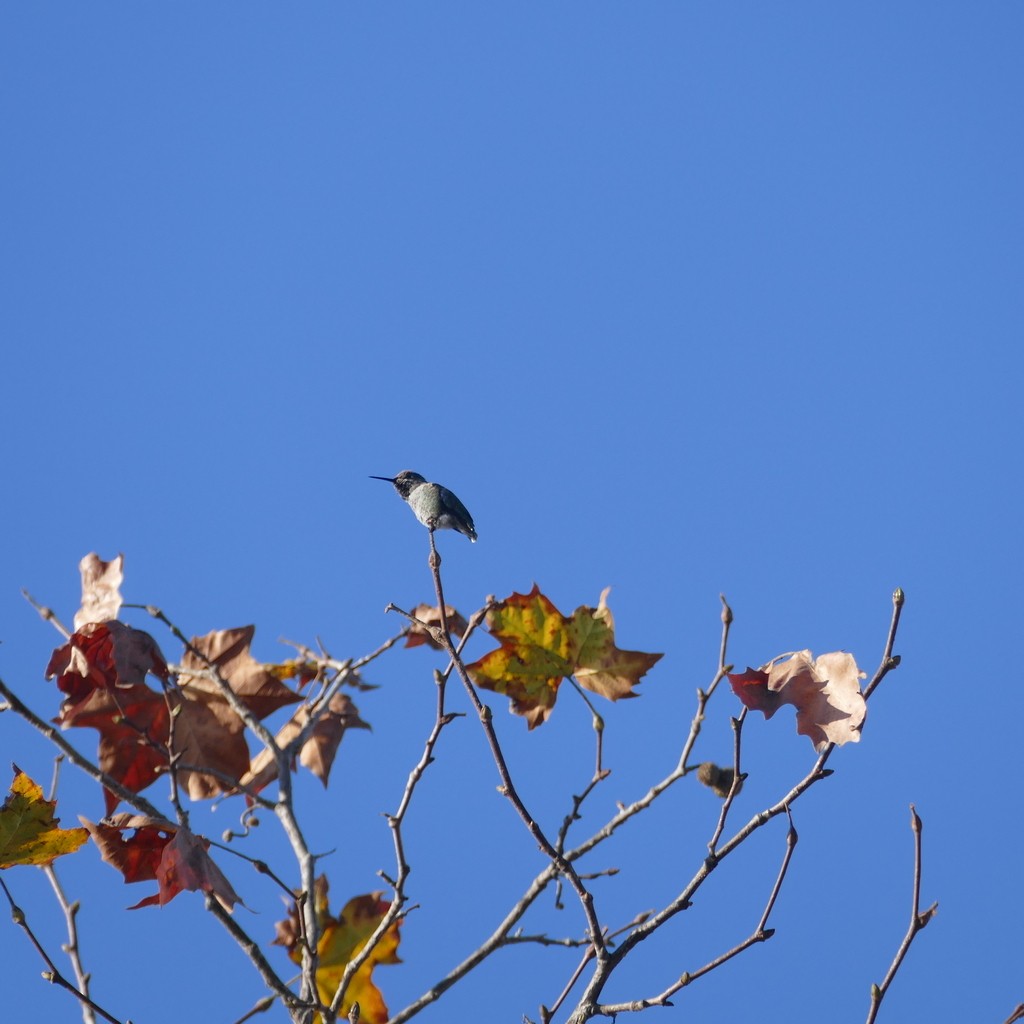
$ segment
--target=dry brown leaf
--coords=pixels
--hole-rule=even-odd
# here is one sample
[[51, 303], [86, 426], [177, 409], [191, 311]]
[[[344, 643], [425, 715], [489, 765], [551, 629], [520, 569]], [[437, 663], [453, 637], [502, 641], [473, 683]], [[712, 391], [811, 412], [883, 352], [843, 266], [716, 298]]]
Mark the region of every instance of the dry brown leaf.
[[82, 580], [82, 603], [74, 618], [74, 627], [77, 632], [87, 623], [99, 623], [117, 618], [122, 602], [120, 587], [123, 582], [123, 553], [109, 562], [103, 562], [96, 553], [91, 553], [82, 559], [79, 566]]
[[859, 741], [866, 714], [866, 703], [860, 690], [859, 680], [864, 677], [851, 654], [839, 651], [827, 653], [814, 659], [809, 649], [775, 659], [765, 668], [728, 676], [734, 692], [748, 708], [761, 711], [769, 720], [781, 704], [790, 704], [797, 708], [797, 732], [808, 736], [819, 753], [828, 743], [842, 744]]
[[[299, 759], [326, 787], [336, 753], [345, 731], [350, 728], [371, 728], [359, 716], [357, 708], [347, 695], [338, 692], [332, 699], [328, 709], [317, 722], [311, 734], [301, 748]], [[240, 780], [241, 787], [259, 792], [277, 777], [277, 763], [269, 750], [264, 749], [253, 758], [248, 771]], [[285, 748], [298, 736], [309, 720], [309, 707], [304, 704], [295, 710], [292, 716], [279, 731], [275, 738], [279, 747]]]
[[[429, 627], [441, 628], [442, 624], [439, 606], [419, 604], [412, 611], [413, 622], [405, 644], [406, 648], [427, 645], [437, 650], [442, 649], [428, 630], [419, 623], [425, 623]], [[453, 606], [444, 605], [450, 634], [457, 639], [462, 637], [468, 627], [467, 621]]]
[[183, 672], [180, 678], [181, 685], [191, 688], [194, 693], [201, 691], [220, 697], [222, 692], [213, 681], [207, 678], [188, 674], [189, 669], [202, 672], [209, 669], [207, 661], [213, 664], [228, 683], [233, 691], [258, 718], [262, 719], [285, 705], [298, 702], [301, 698], [281, 681], [275, 673], [253, 658], [249, 650], [256, 627], [249, 626], [216, 631], [192, 639], [191, 643], [200, 656], [187, 649], [182, 660]]

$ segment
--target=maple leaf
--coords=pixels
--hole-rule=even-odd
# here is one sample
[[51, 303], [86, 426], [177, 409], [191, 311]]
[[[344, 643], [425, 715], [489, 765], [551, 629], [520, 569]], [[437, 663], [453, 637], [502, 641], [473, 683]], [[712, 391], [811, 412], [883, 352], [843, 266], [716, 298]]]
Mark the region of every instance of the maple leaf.
[[[249, 771], [250, 755], [243, 722], [213, 680], [183, 672], [178, 689], [160, 693], [143, 684], [149, 671], [168, 681], [171, 675], [159, 649], [149, 635], [113, 620], [98, 624], [87, 624], [52, 655], [46, 676], [57, 676], [57, 685], [66, 695], [58, 720], [62, 726], [90, 726], [100, 731], [99, 765], [124, 786], [138, 793], [168, 769], [171, 748], [178, 759], [178, 783], [192, 799], [204, 799], [233, 790], [233, 782]], [[251, 657], [248, 650], [254, 627], [214, 632], [192, 641], [199, 654], [186, 654], [183, 662], [188, 669], [206, 669], [205, 654], [247, 708], [260, 719], [301, 698]], [[108, 790], [105, 811], [110, 815], [119, 801]]]
[[[359, 716], [357, 708], [346, 694], [336, 693], [325, 711], [317, 721], [299, 753], [299, 759], [326, 787], [335, 756], [345, 731], [350, 728], [371, 728]], [[248, 771], [240, 780], [241, 787], [258, 792], [277, 777], [277, 762], [269, 750], [264, 749], [253, 758]], [[275, 738], [278, 746], [283, 749], [294, 741], [309, 720], [309, 707], [303, 703], [282, 727]]]
[[156, 641], [147, 633], [114, 620], [101, 623], [87, 623], [69, 637], [67, 642], [53, 651], [45, 672], [46, 679], [57, 677], [57, 687], [66, 695], [62, 715], [78, 702], [88, 697], [94, 690], [136, 686], [143, 683], [148, 673], [152, 673], [166, 683], [170, 678], [169, 669]]
[[[256, 629], [252, 625], [213, 632], [191, 640], [192, 650], [186, 650], [182, 660], [183, 671], [179, 679], [184, 702], [175, 723], [174, 746], [184, 764], [209, 768], [232, 779], [242, 779], [250, 769], [250, 758], [244, 723], [227, 701], [218, 684], [204, 676], [190, 674], [188, 670], [207, 671], [213, 665], [241, 701], [257, 718], [262, 719], [284, 706], [301, 700], [300, 696], [284, 684], [273, 671], [254, 659], [249, 650]], [[208, 772], [184, 770], [179, 777], [192, 799], [204, 799], [230, 790], [223, 779]]]
[[[427, 645], [437, 650], [442, 650], [441, 645], [435, 641], [431, 633], [419, 623], [425, 623], [429, 626], [440, 628], [442, 624], [439, 606], [419, 604], [412, 611], [413, 622], [405, 644], [406, 648]], [[461, 638], [468, 627], [467, 621], [453, 606], [444, 605], [450, 634], [455, 638]]]
[[[85, 699], [65, 709], [58, 720], [63, 726], [92, 727], [99, 731], [98, 762], [102, 770], [131, 791], [141, 792], [167, 770], [170, 714], [168, 702], [163, 695], [142, 684], [137, 684], [131, 687], [113, 690], [97, 689]], [[111, 814], [118, 803], [118, 796], [104, 789], [106, 814]]]
[[62, 829], [58, 827], [59, 819], [54, 816], [56, 801], [45, 800], [42, 788], [25, 773], [13, 765], [14, 777], [9, 794], [0, 808], [0, 870], [19, 864], [50, 865], [56, 857], [75, 852], [88, 838], [88, 833], [82, 828]]
[[120, 554], [110, 562], [103, 562], [96, 553], [91, 553], [82, 559], [79, 566], [82, 582], [82, 605], [73, 618], [76, 631], [88, 623], [98, 623], [117, 619], [122, 602], [120, 587], [123, 581], [123, 567], [124, 555]]
[[562, 679], [572, 675], [582, 687], [613, 700], [636, 696], [632, 689], [663, 654], [619, 650], [614, 643], [614, 621], [606, 603], [608, 589], [603, 591], [597, 608], [581, 606], [567, 619], [535, 585], [528, 595], [516, 593], [491, 607], [486, 620], [488, 629], [501, 645], [467, 667], [477, 685], [509, 696], [513, 712], [525, 717], [531, 729], [543, 723], [552, 711]]
[[813, 659], [809, 649], [775, 659], [763, 669], [748, 668], [746, 672], [728, 676], [736, 696], [750, 709], [761, 711], [768, 720], [782, 704], [792, 704], [797, 710], [797, 732], [808, 737], [819, 752], [831, 742], [837, 745], [859, 741], [867, 709], [858, 681], [866, 676], [858, 668], [852, 655], [846, 652], [830, 652]]
[[194, 692], [206, 692], [222, 700], [222, 693], [213, 681], [202, 676], [189, 675], [188, 670], [207, 671], [212, 664], [250, 711], [262, 719], [282, 707], [299, 701], [301, 697], [284, 684], [273, 670], [276, 666], [265, 666], [253, 658], [249, 650], [255, 631], [255, 625], [216, 631], [191, 639], [192, 650], [186, 650], [182, 660], [183, 671], [179, 681], [183, 688], [189, 688]]
[[226, 878], [208, 854], [209, 841], [165, 820], [130, 814], [119, 814], [102, 823], [92, 823], [84, 818], [80, 819], [100, 850], [102, 859], [121, 872], [127, 884], [153, 880], [158, 882], [158, 891], [128, 909], [166, 904], [182, 891], [201, 891], [213, 896], [227, 911], [241, 901]]
[[[337, 917], [330, 915], [327, 896], [328, 886], [326, 876], [316, 878], [314, 899], [321, 937], [318, 946], [317, 988], [321, 1001], [328, 1006], [332, 1000], [347, 965], [359, 953], [390, 907], [390, 903], [377, 892], [351, 898]], [[389, 1015], [381, 993], [372, 980], [373, 969], [379, 964], [400, 963], [397, 951], [400, 940], [399, 919], [391, 925], [370, 955], [352, 977], [339, 1013], [339, 1018], [345, 1018], [353, 1003], [359, 1003], [360, 1010], [359, 1019], [367, 1024], [382, 1024], [388, 1020]], [[274, 943], [285, 947], [294, 963], [301, 963], [300, 939], [301, 933], [296, 906], [291, 904], [287, 920], [277, 923]]]

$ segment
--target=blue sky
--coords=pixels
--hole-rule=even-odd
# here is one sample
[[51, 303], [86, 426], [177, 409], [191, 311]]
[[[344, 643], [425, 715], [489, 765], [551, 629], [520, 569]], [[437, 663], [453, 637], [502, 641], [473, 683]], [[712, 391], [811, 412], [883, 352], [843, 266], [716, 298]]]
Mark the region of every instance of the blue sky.
[[[256, 622], [258, 657], [281, 658], [281, 636], [360, 656], [397, 628], [382, 608], [430, 598], [425, 534], [389, 488], [366, 477], [411, 468], [454, 488], [475, 516], [481, 542], [441, 536], [448, 598], [464, 612], [535, 582], [567, 613], [609, 585], [621, 646], [666, 652], [633, 701], [606, 709], [608, 779], [582, 827], [595, 826], [671, 768], [717, 656], [719, 592], [736, 611], [730, 660], [754, 666], [784, 651], [850, 649], [870, 674], [881, 656], [893, 586], [907, 591], [898, 669], [875, 696], [862, 742], [833, 756], [835, 775], [796, 806], [800, 842], [769, 941], [685, 991], [658, 1019], [730, 1019], [768, 1003], [779, 1020], [861, 1019], [907, 924], [911, 868], [910, 801], [925, 820], [924, 900], [941, 904], [892, 989], [879, 1019], [1003, 1020], [1020, 1000], [1017, 729], [1023, 702], [1010, 664], [1019, 615], [1024, 75], [1019, 4], [732, 4], [386, 5], [9, 5], [0, 16], [2, 433], [7, 498], [0, 584], [0, 675], [45, 716], [57, 707], [42, 671], [57, 637], [20, 597], [22, 586], [70, 620], [78, 601], [77, 561], [87, 552], [126, 553], [126, 600], [159, 604], [189, 633]], [[472, 949], [541, 866], [531, 841], [494, 791], [495, 771], [469, 718], [448, 730], [409, 827], [416, 911], [404, 927], [403, 964], [377, 972], [389, 1005], [397, 1011]], [[83, 899], [82, 945], [99, 1001], [134, 1021], [234, 1020], [262, 994], [251, 968], [190, 895], [161, 910], [121, 911], [139, 898], [90, 849], [63, 867], [68, 888]], [[338, 894], [372, 891], [392, 864], [385, 823], [431, 724], [435, 657], [419, 649], [380, 661], [359, 709], [375, 730], [346, 738], [327, 795], [310, 783], [299, 797]], [[617, 1000], [652, 994], [746, 936], [757, 922], [785, 841], [782, 824], [759, 837], [605, 994]], [[598, 892], [613, 923], [672, 896], [695, 871], [718, 810], [713, 796], [689, 781], [594, 864], [624, 868]], [[496, 718], [525, 795], [554, 828], [591, 769], [590, 716], [566, 694], [548, 725], [532, 733], [503, 712]], [[517, 948], [501, 955], [421, 1019], [475, 1019], [486, 996], [511, 1020], [553, 1001], [576, 960]], [[786, 712], [745, 729], [748, 780], [735, 824], [777, 799], [814, 761]], [[40, 984], [34, 953], [10, 927], [1, 968], [7, 1006], [74, 1020], [69, 998]], [[42, 780], [51, 774], [47, 746], [4, 713], [0, 752]], [[278, 898], [225, 858], [255, 933], [270, 938]], [[61, 925], [34, 871], [7, 876], [54, 950]], [[737, 702], [723, 691], [711, 710], [697, 755], [726, 761]], [[102, 814], [100, 797], [67, 769], [60, 799], [65, 821]], [[581, 927], [575, 907], [541, 912], [535, 927], [569, 935]], [[206, 828], [218, 835], [235, 813], [221, 805]]]

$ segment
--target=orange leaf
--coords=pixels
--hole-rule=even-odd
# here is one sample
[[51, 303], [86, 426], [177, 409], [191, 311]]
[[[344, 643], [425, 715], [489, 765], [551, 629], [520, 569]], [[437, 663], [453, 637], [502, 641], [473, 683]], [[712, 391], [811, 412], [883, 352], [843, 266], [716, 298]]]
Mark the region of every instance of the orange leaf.
[[602, 594], [597, 608], [582, 606], [566, 619], [536, 585], [528, 595], [516, 593], [492, 607], [487, 616], [487, 628], [501, 645], [467, 667], [477, 685], [510, 696], [513, 712], [525, 716], [531, 729], [545, 721], [553, 708], [562, 679], [572, 675], [581, 686], [612, 700], [635, 696], [633, 688], [662, 655], [617, 649], [614, 640], [614, 621], [606, 604], [607, 588]]
[[54, 816], [56, 802], [44, 799], [41, 787], [14, 765], [15, 776], [9, 794], [0, 810], [0, 870], [18, 864], [46, 865], [52, 863], [56, 857], [75, 852], [89, 837], [83, 828], [59, 829], [59, 819]]

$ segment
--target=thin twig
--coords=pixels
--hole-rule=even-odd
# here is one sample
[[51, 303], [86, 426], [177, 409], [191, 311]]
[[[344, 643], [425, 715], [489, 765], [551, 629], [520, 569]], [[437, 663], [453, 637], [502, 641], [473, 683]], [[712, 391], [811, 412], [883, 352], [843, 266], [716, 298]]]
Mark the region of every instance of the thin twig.
[[920, 909], [920, 893], [922, 862], [922, 823], [913, 804], [911, 804], [911, 827], [914, 834], [914, 867], [912, 893], [912, 907], [909, 927], [889, 969], [880, 985], [872, 985], [867, 1024], [873, 1024], [886, 993], [909, 950], [914, 938], [929, 922], [937, 911], [938, 903], [934, 903], [922, 913]]
[[37, 602], [27, 589], [22, 588], [22, 595], [32, 606], [39, 614], [42, 619], [52, 624], [65, 639], [69, 639], [72, 633], [67, 629], [53, 611], [53, 610]]
[[587, 696], [585, 691], [573, 676], [567, 676], [568, 680], [589, 709], [592, 715], [592, 723], [596, 736], [596, 758], [595, 777], [600, 776], [604, 777], [609, 773], [603, 771], [602, 762], [604, 719], [598, 712], [592, 702]]
[[[77, 927], [77, 915], [80, 909], [79, 901], [69, 902], [52, 863], [44, 866], [44, 871], [54, 891], [65, 918], [69, 941], [61, 947], [71, 962], [76, 978], [78, 990], [85, 996], [89, 995], [90, 974], [86, 972], [81, 961]], [[95, 1012], [89, 1004], [82, 1002], [83, 1021], [87, 1024], [94, 1024]]]
[[734, 735], [733, 779], [722, 806], [717, 827], [708, 845], [709, 853], [714, 856], [715, 849], [724, 829], [728, 814], [745, 778], [741, 773], [740, 766], [742, 727], [746, 717], [747, 708], [745, 706], [739, 716], [730, 720]]
[[271, 1008], [278, 998], [274, 995], [268, 995], [258, 1001], [246, 1012], [240, 1017], [235, 1020], [232, 1024], [244, 1024], [258, 1014], [265, 1012]]
[[[268, 988], [276, 994], [290, 1011], [304, 1007], [304, 1000], [296, 998], [295, 994], [280, 978], [266, 959], [259, 944], [253, 940], [214, 896], [207, 894], [205, 898], [206, 909], [212, 913], [224, 926], [259, 972]], [[305, 1004], [311, 1015], [314, 1007], [307, 1003]]]
[[789, 819], [789, 827], [787, 831], [787, 842], [785, 855], [775, 884], [756, 931], [761, 932], [765, 931], [768, 919], [778, 897], [798, 839], [798, 835], [793, 824], [791, 813], [787, 807], [786, 812]]
[[897, 587], [892, 595], [893, 613], [885, 646], [882, 659], [879, 667], [864, 691], [864, 698], [866, 702], [886, 675], [900, 664], [900, 656], [891, 654], [894, 644], [903, 606], [905, 602], [905, 594], [902, 588]]
[[82, 991], [63, 976], [43, 947], [31, 928], [23, 911], [15, 902], [4, 880], [0, 876], [0, 885], [10, 905], [12, 919], [25, 933], [49, 969], [42, 975], [44, 979], [65, 989], [77, 998], [85, 1006], [89, 1007], [93, 1012], [112, 1024], [122, 1024], [119, 1020], [94, 1001], [86, 992]]
[[790, 817], [784, 855], [772, 889], [758, 924], [750, 936], [695, 971], [685, 973], [664, 991], [656, 996], [617, 1004], [601, 1004], [594, 1008], [595, 1015], [613, 1016], [621, 1012], [634, 1012], [655, 1006], [672, 1006], [671, 996], [694, 981], [716, 969], [754, 945], [767, 941], [775, 934], [775, 930], [767, 927], [767, 923], [778, 897], [788, 870], [798, 838]]

